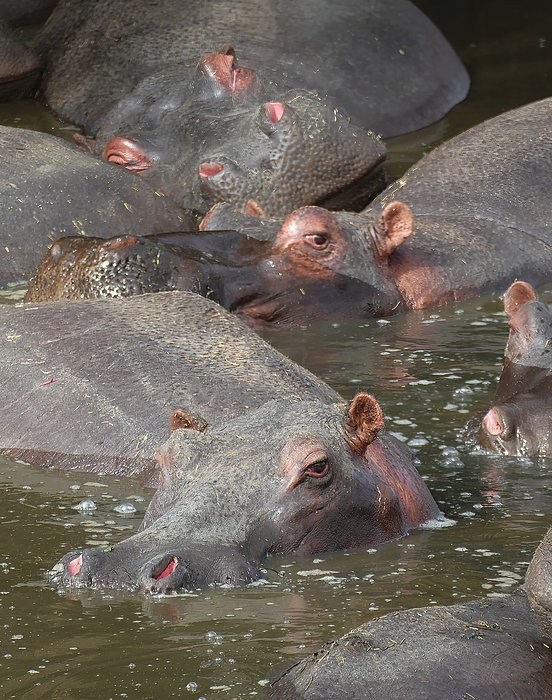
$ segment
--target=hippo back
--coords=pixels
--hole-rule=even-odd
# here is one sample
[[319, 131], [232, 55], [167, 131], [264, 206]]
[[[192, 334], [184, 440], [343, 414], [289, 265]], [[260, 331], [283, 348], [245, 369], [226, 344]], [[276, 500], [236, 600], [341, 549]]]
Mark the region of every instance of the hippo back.
[[175, 408], [182, 408], [205, 419], [209, 423], [218, 423], [260, 406], [273, 398], [306, 399], [316, 398], [328, 403], [341, 400], [338, 395], [320, 380], [276, 351], [238, 320], [212, 302], [188, 292], [169, 292], [134, 297], [127, 300], [89, 300], [0, 307], [0, 402], [3, 408], [0, 420], [0, 452], [43, 465], [134, 475], [151, 468], [155, 452], [169, 435], [170, 416]]

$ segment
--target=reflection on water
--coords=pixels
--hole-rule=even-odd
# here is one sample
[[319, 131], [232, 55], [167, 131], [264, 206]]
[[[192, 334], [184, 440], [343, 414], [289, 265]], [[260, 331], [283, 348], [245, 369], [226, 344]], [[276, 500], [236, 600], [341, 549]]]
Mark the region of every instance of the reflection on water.
[[[77, 546], [117, 542], [137, 529], [150, 495], [134, 483], [85, 475], [46, 473], [9, 460], [0, 460], [0, 520], [3, 535], [0, 556], [0, 696], [28, 700], [43, 698], [243, 698], [261, 695], [268, 679], [324, 642], [379, 614], [407, 607], [440, 604], [512, 591], [521, 581], [533, 551], [551, 521], [550, 460], [517, 459], [485, 454], [466, 444], [462, 431], [469, 416], [488, 407], [497, 382], [508, 326], [498, 297], [488, 299], [361, 324], [330, 324], [301, 332], [265, 334], [278, 348], [325, 379], [349, 399], [359, 388], [374, 391], [383, 406], [389, 429], [415, 449], [421, 470], [451, 526], [416, 531], [403, 539], [366, 552], [324, 555], [311, 559], [272, 559], [267, 562], [266, 583], [239, 589], [212, 589], [163, 598], [143, 598], [114, 593], [56, 591], [45, 584], [44, 574], [62, 553]], [[441, 27], [467, 64], [474, 82], [469, 98], [438, 124], [391, 142], [391, 173], [397, 177], [427, 149], [482, 119], [550, 93], [552, 47], [549, 3], [460, 0], [418, 0], [417, 4]], [[0, 122], [68, 135], [72, 129], [58, 126], [45, 110], [29, 102], [0, 106]], [[22, 287], [12, 287], [0, 295], [0, 303], [20, 301]], [[126, 516], [115, 509], [122, 503], [132, 503], [137, 512]], [[74, 508], [87, 498], [97, 507], [84, 513]]]

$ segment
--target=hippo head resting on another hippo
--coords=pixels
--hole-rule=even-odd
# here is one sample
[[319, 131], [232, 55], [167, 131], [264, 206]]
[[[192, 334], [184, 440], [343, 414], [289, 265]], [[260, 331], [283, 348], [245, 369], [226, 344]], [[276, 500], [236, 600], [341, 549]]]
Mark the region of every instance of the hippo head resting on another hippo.
[[483, 447], [506, 455], [552, 456], [552, 429], [551, 425], [552, 401], [552, 308], [538, 300], [535, 290], [526, 282], [518, 281], [511, 285], [504, 297], [504, 308], [510, 319], [510, 332], [505, 351], [503, 367], [493, 405], [483, 418], [479, 427], [478, 438]]
[[[30, 284], [26, 299], [33, 301], [128, 295], [165, 289], [189, 289], [205, 295], [254, 324], [302, 325], [330, 318], [360, 318], [388, 315], [401, 306], [401, 296], [390, 272], [388, 258], [412, 233], [413, 221], [409, 208], [400, 202], [392, 202], [385, 207], [378, 219], [345, 213], [333, 213], [318, 207], [306, 207], [292, 212], [282, 222], [262, 220], [240, 215], [226, 205], [217, 205], [203, 220], [200, 232], [138, 237], [119, 237], [108, 240], [83, 237], [68, 237], [55, 243], [44, 257], [37, 274]], [[241, 231], [211, 230], [232, 227]]]
[[[371, 546], [404, 535], [408, 529], [440, 514], [423, 480], [412, 465], [410, 451], [384, 432], [382, 410], [371, 394], [358, 394], [346, 410], [343, 405], [309, 401], [275, 400], [217, 427], [208, 427], [204, 432], [177, 428], [157, 456], [161, 471], [160, 484], [138, 533], [107, 550], [88, 549], [67, 554], [54, 568], [52, 580], [73, 586], [111, 587], [158, 593], [210, 584], [245, 584], [261, 577], [260, 563], [269, 554], [310, 555], [324, 551]], [[203, 428], [194, 417], [181, 410], [174, 411], [171, 427]]]
[[143, 81], [110, 111], [93, 141], [77, 136], [77, 141], [105, 160], [122, 165], [146, 178], [156, 188], [171, 196], [181, 206], [203, 211], [213, 204], [224, 201], [255, 215], [281, 215], [298, 206], [329, 201], [337, 195], [336, 205], [353, 204], [355, 194], [348, 199], [341, 192], [355, 183], [362, 197], [357, 203], [357, 209], [384, 185], [384, 177], [380, 167], [385, 157], [385, 149], [378, 137], [356, 126], [326, 99], [312, 92], [297, 89], [285, 92], [278, 89], [273, 79], [261, 80], [252, 69], [238, 66], [232, 47], [224, 47], [221, 52], [204, 54], [192, 75], [182, 66], [166, 70]]

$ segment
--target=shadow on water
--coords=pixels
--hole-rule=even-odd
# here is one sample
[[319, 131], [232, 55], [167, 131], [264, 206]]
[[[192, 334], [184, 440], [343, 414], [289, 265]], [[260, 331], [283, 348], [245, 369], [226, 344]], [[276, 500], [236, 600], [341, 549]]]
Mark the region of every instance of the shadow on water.
[[[373, 550], [321, 556], [313, 559], [272, 559], [267, 562], [266, 583], [239, 589], [210, 589], [180, 596], [147, 599], [112, 593], [58, 591], [45, 585], [44, 574], [60, 554], [76, 546], [114, 543], [136, 530], [151, 494], [126, 481], [43, 471], [7, 460], [0, 460], [0, 520], [3, 536], [0, 557], [0, 691], [3, 699], [144, 697], [241, 698], [260, 696], [268, 679], [325, 641], [377, 615], [399, 609], [511, 592], [522, 580], [527, 563], [551, 520], [550, 460], [515, 459], [486, 454], [467, 445], [462, 432], [469, 416], [488, 407], [495, 389], [508, 329], [499, 297], [488, 298], [363, 324], [327, 324], [299, 332], [267, 332], [266, 337], [278, 348], [323, 378], [349, 399], [359, 388], [375, 392], [385, 412], [387, 427], [415, 450], [421, 471], [448, 519], [447, 527], [422, 530]], [[473, 87], [467, 100], [436, 125], [390, 142], [392, 176], [398, 176], [427, 149], [485, 118], [549, 94], [551, 82], [552, 12], [547, 3], [461, 0], [418, 0], [417, 5], [437, 23], [469, 66]], [[0, 122], [68, 135], [71, 129], [59, 127], [46, 111], [29, 102], [0, 106]], [[21, 296], [20, 288], [9, 288], [0, 301], [14, 304]], [[137, 512], [123, 515], [114, 509], [123, 502], [132, 504]], [[89, 498], [97, 509], [83, 512], [73, 508]], [[552, 302], [550, 290], [543, 297]]]

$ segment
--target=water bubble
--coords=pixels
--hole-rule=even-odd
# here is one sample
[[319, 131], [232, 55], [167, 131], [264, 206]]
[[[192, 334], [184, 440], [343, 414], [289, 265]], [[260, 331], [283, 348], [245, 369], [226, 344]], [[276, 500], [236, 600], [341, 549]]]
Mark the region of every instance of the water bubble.
[[115, 507], [113, 510], [121, 514], [132, 514], [137, 511], [136, 507], [130, 502], [122, 502]]
[[185, 689], [190, 692], [196, 692], [198, 688], [198, 684], [196, 682], [192, 681], [186, 685]]
[[97, 507], [94, 501], [90, 499], [84, 499], [75, 506], [73, 508], [81, 512], [89, 512], [96, 511]]

